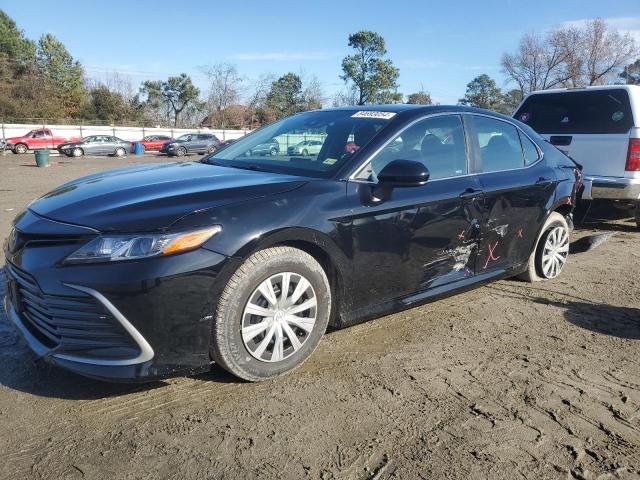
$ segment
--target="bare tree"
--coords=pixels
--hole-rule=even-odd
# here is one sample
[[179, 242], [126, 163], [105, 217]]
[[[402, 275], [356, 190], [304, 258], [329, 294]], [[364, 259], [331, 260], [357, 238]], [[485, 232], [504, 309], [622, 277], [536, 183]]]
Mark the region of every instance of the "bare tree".
[[621, 33], [607, 25], [603, 19], [597, 18], [586, 23], [582, 36], [582, 55], [585, 60], [584, 71], [584, 82], [589, 85], [598, 85], [606, 83], [613, 77], [619, 74], [620, 70], [630, 61], [634, 58], [637, 53], [636, 47], [633, 39], [629, 33]]
[[518, 85], [521, 91], [525, 94], [535, 90], [543, 90], [559, 86], [569, 80], [570, 73], [568, 72], [567, 65], [573, 54], [572, 50], [567, 50], [567, 35], [557, 29], [544, 36], [534, 33], [526, 34], [521, 40], [517, 51], [512, 54], [503, 54], [502, 63], [503, 71]]
[[307, 110], [320, 109], [326, 101], [322, 85], [317, 76], [313, 75], [309, 77], [303, 72], [301, 76], [303, 81], [303, 101]]
[[606, 24], [604, 20], [598, 18], [587, 22], [582, 26], [562, 26], [544, 34], [530, 33], [523, 36], [516, 51], [504, 54], [501, 61], [503, 70], [513, 82], [517, 84], [524, 95], [532, 91], [567, 86], [579, 86], [603, 84], [615, 77], [627, 62], [631, 60], [636, 52], [634, 42], [629, 34], [622, 34]]
[[219, 120], [220, 124], [215, 126], [223, 129], [227, 126], [225, 110], [231, 106], [240, 102], [242, 91], [242, 79], [238, 73], [236, 66], [228, 63], [219, 63], [201, 67], [202, 72], [207, 76], [209, 83], [209, 90], [207, 100], [207, 106], [209, 110], [216, 113], [215, 118]]
[[357, 105], [359, 100], [359, 94], [358, 90], [355, 85], [350, 85], [345, 89], [334, 94], [332, 101], [332, 107], [350, 106]]
[[263, 115], [257, 115], [264, 111], [266, 103], [266, 98], [276, 77], [273, 73], [268, 73], [262, 75], [252, 82], [247, 100], [248, 113], [249, 119], [249, 128], [253, 129], [256, 123], [260, 124], [258, 117]]

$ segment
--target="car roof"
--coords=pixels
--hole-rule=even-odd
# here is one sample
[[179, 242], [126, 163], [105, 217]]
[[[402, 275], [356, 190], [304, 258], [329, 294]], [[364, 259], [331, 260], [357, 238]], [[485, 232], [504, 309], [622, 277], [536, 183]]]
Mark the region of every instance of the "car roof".
[[510, 121], [515, 120], [511, 117], [497, 112], [484, 109], [460, 105], [430, 105], [408, 104], [381, 104], [379, 105], [361, 105], [338, 107], [322, 109], [317, 111], [350, 111], [354, 112], [363, 111], [373, 111], [392, 112], [404, 117], [417, 117], [439, 113], [476, 113], [495, 117]]

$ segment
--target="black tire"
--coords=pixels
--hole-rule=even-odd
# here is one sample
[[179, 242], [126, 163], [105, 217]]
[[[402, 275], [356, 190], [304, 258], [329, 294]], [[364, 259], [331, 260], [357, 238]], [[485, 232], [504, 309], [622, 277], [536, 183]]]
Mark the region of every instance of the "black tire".
[[303, 150], [302, 151], [302, 155], [304, 156], [308, 156], [308, 151], [309, 150], [305, 149]]
[[216, 151], [216, 147], [214, 146], [209, 146], [206, 151], [206, 154], [210, 154]]
[[175, 155], [178, 157], [183, 157], [185, 156], [187, 152], [186, 148], [182, 147], [178, 147], [175, 151]]
[[[290, 372], [299, 366], [312, 354], [326, 330], [331, 310], [331, 289], [325, 272], [321, 266], [312, 256], [301, 250], [284, 246], [265, 249], [254, 253], [238, 268], [229, 281], [219, 299], [213, 331], [212, 352], [213, 360], [226, 370], [236, 376], [249, 381], [263, 381]], [[304, 337], [301, 343], [295, 350], [289, 336], [281, 341], [281, 345], [289, 343], [283, 359], [275, 361], [256, 357], [256, 351], [251, 352], [244, 340], [243, 328], [254, 324], [252, 315], [245, 312], [250, 300], [254, 301], [260, 285], [285, 272], [289, 272], [308, 281], [314, 294], [312, 298], [316, 300], [315, 321], [309, 332], [295, 330]], [[281, 287], [283, 282], [273, 290], [275, 298], [282, 299]], [[267, 337], [266, 329], [263, 334], [256, 335], [256, 344]], [[296, 289], [291, 282], [284, 297], [296, 295], [287, 293]], [[269, 336], [273, 341], [272, 352], [275, 352], [276, 333]], [[299, 298], [298, 302], [306, 302], [307, 296]], [[290, 325], [279, 329], [281, 340], [283, 328], [290, 328]], [[264, 350], [264, 355], [268, 354], [268, 350]], [[302, 311], [297, 314], [305, 315]]]
[[270, 155], [272, 156], [276, 156], [278, 154], [278, 150], [275, 148], [271, 148], [270, 151]]
[[635, 220], [637, 229], [640, 230], [640, 203], [637, 203], [635, 208], [634, 211]]
[[84, 155], [84, 152], [82, 148], [76, 147], [71, 152], [71, 156], [74, 157], [80, 157]]
[[[566, 231], [568, 236], [570, 232], [570, 228], [564, 216], [557, 212], [552, 212], [547, 219], [536, 242], [534, 250], [531, 254], [527, 265], [527, 269], [517, 277], [528, 282], [534, 282], [552, 279], [560, 275], [565, 263], [560, 266], [560, 271], [556, 274], [552, 276], [545, 274], [543, 266], [543, 256], [546, 243], [548, 238], [556, 228], [560, 227]], [[568, 250], [564, 257], [568, 257]]]
[[16, 154], [23, 154], [27, 153], [28, 149], [27, 145], [21, 143], [14, 145], [13, 152]]

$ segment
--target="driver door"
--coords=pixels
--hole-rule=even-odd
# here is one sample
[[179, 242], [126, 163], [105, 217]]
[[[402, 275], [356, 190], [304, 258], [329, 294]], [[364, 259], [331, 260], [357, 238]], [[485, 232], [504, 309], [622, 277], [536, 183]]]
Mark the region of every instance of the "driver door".
[[[478, 201], [482, 193], [477, 177], [468, 174], [468, 159], [463, 124], [459, 115], [442, 115], [423, 119], [402, 132], [375, 156], [364, 170], [348, 183], [347, 192], [352, 208], [354, 275], [361, 288], [355, 289], [354, 308], [360, 308], [416, 294], [473, 276], [478, 248], [481, 210]], [[430, 171], [430, 179], [422, 186], [388, 188], [377, 185], [377, 175], [388, 162], [399, 159], [423, 162]]]

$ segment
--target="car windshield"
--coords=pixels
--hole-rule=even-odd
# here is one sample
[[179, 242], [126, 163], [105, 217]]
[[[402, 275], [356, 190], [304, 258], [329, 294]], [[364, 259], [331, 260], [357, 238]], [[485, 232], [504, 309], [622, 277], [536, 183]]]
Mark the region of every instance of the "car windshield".
[[[236, 141], [231, 145], [203, 159], [204, 163], [240, 168], [321, 178], [328, 178], [351, 158], [359, 148], [364, 147], [378, 132], [386, 126], [394, 115], [392, 112], [381, 112], [349, 110], [332, 110], [301, 113], [284, 119], [262, 128], [251, 134]], [[299, 145], [314, 145], [314, 149], [298, 149]], [[348, 148], [348, 144], [356, 144], [358, 148]]]

